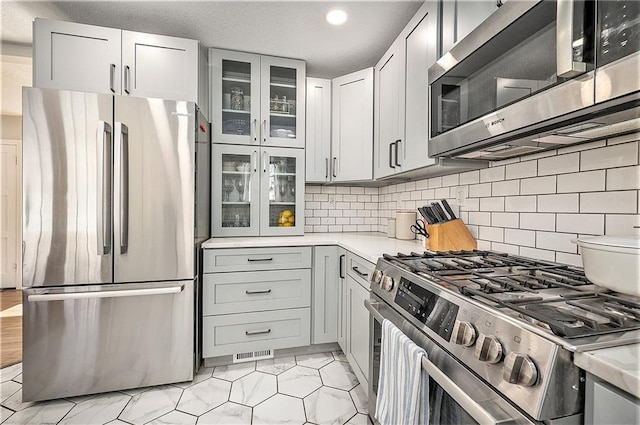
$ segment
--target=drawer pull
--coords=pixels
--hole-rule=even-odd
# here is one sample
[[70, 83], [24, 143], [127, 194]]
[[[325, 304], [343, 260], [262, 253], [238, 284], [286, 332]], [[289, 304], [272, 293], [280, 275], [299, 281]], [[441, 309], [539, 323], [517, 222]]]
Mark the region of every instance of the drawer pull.
[[269, 334], [271, 331], [271, 329], [266, 329], [268, 330], [254, 331], [245, 331], [246, 336], [258, 335], [263, 334]]
[[247, 295], [258, 294], [266, 294], [271, 293], [271, 289], [266, 289], [268, 290], [251, 291], [247, 290], [245, 291]]
[[352, 270], [356, 272], [359, 276], [364, 277], [368, 277], [368, 274], [360, 271], [359, 270], [355, 265], [353, 268], [352, 266]]
[[247, 261], [252, 262], [258, 262], [269, 261], [273, 261], [273, 260], [272, 256], [271, 258], [248, 258]]

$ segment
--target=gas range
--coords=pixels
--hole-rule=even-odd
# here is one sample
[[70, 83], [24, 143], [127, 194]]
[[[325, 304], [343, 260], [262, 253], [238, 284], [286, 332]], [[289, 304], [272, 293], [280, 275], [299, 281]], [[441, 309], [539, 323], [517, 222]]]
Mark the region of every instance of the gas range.
[[456, 252], [385, 255], [379, 259], [371, 278], [371, 291], [506, 398], [537, 420], [546, 420], [580, 413], [583, 408], [583, 373], [573, 363], [573, 352], [640, 342], [640, 299], [606, 290], [589, 283], [581, 268], [490, 251], [462, 251]]

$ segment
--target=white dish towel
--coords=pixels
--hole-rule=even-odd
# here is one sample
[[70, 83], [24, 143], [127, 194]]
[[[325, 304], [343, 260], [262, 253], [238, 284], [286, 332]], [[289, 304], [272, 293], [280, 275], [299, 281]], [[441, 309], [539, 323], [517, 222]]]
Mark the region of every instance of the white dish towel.
[[427, 373], [422, 367], [422, 358], [427, 356], [426, 350], [418, 346], [400, 331], [393, 323], [385, 319], [382, 324], [382, 332], [380, 370], [375, 414], [374, 415], [381, 425], [399, 425], [428, 424], [429, 416], [429, 377]]

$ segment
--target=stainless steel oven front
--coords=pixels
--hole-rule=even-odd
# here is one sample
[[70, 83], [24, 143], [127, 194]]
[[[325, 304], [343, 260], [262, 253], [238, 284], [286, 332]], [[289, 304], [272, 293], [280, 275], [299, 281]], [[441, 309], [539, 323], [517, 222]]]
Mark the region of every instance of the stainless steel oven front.
[[382, 320], [388, 319], [408, 337], [428, 353], [428, 359], [423, 359], [422, 366], [429, 373], [429, 424], [540, 424], [541, 422], [534, 421], [513, 406], [498, 393], [475, 375], [414, 325], [403, 317], [380, 298], [372, 293], [370, 299], [364, 303], [370, 314], [369, 334], [370, 338], [370, 357], [368, 379], [369, 415], [374, 424], [379, 424], [374, 417], [379, 377]]

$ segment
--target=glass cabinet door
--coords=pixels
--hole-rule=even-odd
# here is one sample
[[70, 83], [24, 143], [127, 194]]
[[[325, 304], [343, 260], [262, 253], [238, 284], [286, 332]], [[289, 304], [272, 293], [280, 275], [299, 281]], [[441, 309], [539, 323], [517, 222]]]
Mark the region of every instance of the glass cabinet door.
[[305, 87], [305, 67], [304, 62], [263, 56], [261, 60], [262, 100], [261, 116], [262, 120], [262, 144], [270, 146], [293, 147], [304, 147]]
[[258, 125], [260, 109], [260, 56], [237, 52], [211, 49], [212, 81], [213, 94], [211, 100], [211, 105], [213, 128], [213, 142], [218, 142], [242, 144], [259, 144], [259, 132]]
[[238, 146], [220, 145], [214, 144], [212, 151], [213, 158], [212, 163], [212, 236], [247, 236], [259, 234], [259, 224], [258, 220], [259, 206], [259, 175], [257, 167], [259, 149], [251, 146]]
[[305, 176], [303, 159], [305, 150], [280, 148], [263, 148], [262, 152], [261, 201], [261, 235], [283, 235], [304, 234], [304, 186]]

